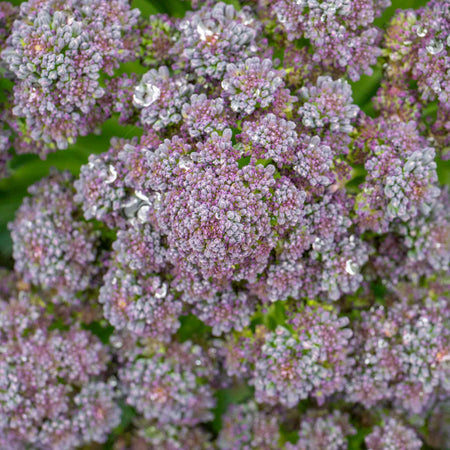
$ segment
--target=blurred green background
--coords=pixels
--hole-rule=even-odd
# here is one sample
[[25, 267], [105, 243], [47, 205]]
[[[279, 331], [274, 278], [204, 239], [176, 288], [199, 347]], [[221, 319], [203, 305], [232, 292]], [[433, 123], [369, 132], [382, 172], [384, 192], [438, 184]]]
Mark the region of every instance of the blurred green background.
[[[50, 167], [54, 166], [59, 169], [67, 169], [76, 175], [79, 171], [80, 166], [86, 163], [89, 155], [93, 153], [100, 153], [108, 150], [110, 138], [114, 136], [125, 138], [141, 135], [141, 130], [133, 126], [124, 127], [119, 125], [115, 116], [104, 123], [100, 135], [93, 134], [80, 138], [66, 150], [56, 152], [49, 155], [46, 160], [42, 160], [36, 155], [25, 155], [15, 156], [11, 162], [11, 176], [0, 180], [0, 266], [11, 266], [11, 241], [6, 224], [14, 218], [14, 214], [27, 192], [27, 187], [48, 174]], [[190, 7], [190, 2], [178, 0], [132, 0], [132, 6], [140, 9], [144, 18], [151, 14], [164, 13], [181, 18]], [[379, 85], [381, 77], [381, 70], [377, 67], [372, 76], [363, 76], [360, 81], [353, 83], [353, 94], [355, 102], [368, 113], [372, 110], [371, 99]], [[426, 0], [393, 0], [391, 5], [375, 23], [380, 27], [384, 27], [397, 9], [416, 8], [426, 4]], [[439, 163], [439, 175], [441, 182], [450, 184], [450, 162]], [[128, 63], [122, 66], [120, 72], [137, 73], [145, 73], [146, 69], [142, 67], [137, 63]], [[0, 102], [11, 87], [12, 83], [8, 80], [0, 79]], [[19, 0], [12, 0], [13, 4], [18, 5], [23, 2]], [[232, 1], [228, 0], [227, 3], [238, 3], [237, 0]]]

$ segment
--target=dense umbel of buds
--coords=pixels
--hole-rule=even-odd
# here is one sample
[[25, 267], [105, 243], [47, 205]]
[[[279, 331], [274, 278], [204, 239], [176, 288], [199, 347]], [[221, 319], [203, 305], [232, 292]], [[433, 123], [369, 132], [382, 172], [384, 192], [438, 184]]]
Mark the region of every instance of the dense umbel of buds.
[[70, 448], [92, 442], [105, 442], [110, 431], [120, 423], [120, 409], [116, 402], [117, 395], [113, 385], [102, 381], [109, 357], [105, 346], [89, 332], [65, 319], [62, 329], [51, 327], [57, 317], [46, 312], [42, 305], [46, 299], [22, 292], [15, 298], [10, 298], [8, 303], [0, 301], [0, 435], [10, 435], [19, 442], [38, 448]]
[[96, 272], [94, 264], [97, 256], [97, 243], [98, 235], [93, 229], [92, 225], [80, 220], [80, 211], [74, 200], [73, 177], [67, 172], [61, 173], [55, 172], [48, 177], [43, 179], [29, 188], [30, 197], [25, 198], [23, 203], [16, 213], [16, 218], [10, 225], [16, 271], [22, 275], [25, 281], [47, 288], [55, 288], [72, 292], [90, 287], [92, 277]]
[[327, 396], [344, 389], [345, 383], [345, 376], [351, 368], [353, 360], [349, 357], [349, 340], [353, 332], [345, 327], [348, 323], [348, 317], [338, 318], [335, 312], [327, 309], [308, 306], [291, 317], [285, 326], [278, 325], [274, 332], [260, 326], [255, 337], [248, 329], [232, 337], [227, 344], [226, 368], [229, 375], [235, 375], [249, 379], [249, 383], [254, 386], [256, 400], [261, 403], [280, 404], [291, 407], [311, 395], [321, 404]]
[[353, 344], [356, 351], [356, 365], [350, 374], [346, 389], [349, 400], [360, 402], [369, 408], [380, 402], [390, 400], [403, 409], [418, 414], [427, 409], [437, 396], [448, 395], [450, 389], [448, 378], [450, 374], [449, 357], [450, 333], [447, 325], [450, 317], [450, 310], [446, 298], [433, 299], [427, 298], [423, 305], [400, 302], [396, 303], [387, 310], [381, 305], [361, 314], [361, 321], [357, 322]]
[[236, 448], [259, 449], [274, 450], [280, 448], [280, 425], [278, 417], [269, 410], [260, 410], [254, 401], [239, 405], [232, 405], [226, 412], [222, 419], [223, 423], [221, 431], [218, 437], [218, 448], [222, 450], [231, 450]]
[[155, 420], [162, 424], [193, 425], [210, 420], [212, 416], [210, 409], [215, 406], [215, 402], [210, 384], [214, 375], [214, 365], [206, 353], [199, 346], [187, 341], [182, 344], [174, 342], [167, 345], [154, 341], [148, 346], [143, 348], [143, 353], [134, 358], [129, 360], [120, 372], [121, 385], [127, 398], [127, 403], [135, 407], [146, 419]]
[[62, 3], [57, 0], [31, 0], [22, 4], [17, 18], [14, 23], [2, 56], [11, 72], [18, 78], [14, 87], [13, 114], [22, 120], [31, 139], [44, 142], [50, 148], [65, 148], [80, 135], [85, 135], [96, 129], [109, 115], [114, 94], [105, 91], [100, 80], [102, 74], [112, 75], [119, 62], [131, 60], [137, 55], [136, 39], [131, 31], [137, 23], [138, 10], [130, 10], [128, 2], [124, 0], [72, 0]]
[[330, 413], [318, 411], [313, 411], [308, 415], [300, 418], [299, 440], [294, 444], [287, 443], [286, 450], [301, 450], [318, 449], [343, 450], [348, 448], [348, 436], [355, 434], [356, 431], [350, 424], [348, 415], [341, 413], [338, 409]]
[[388, 448], [392, 448], [418, 450], [422, 448], [422, 443], [418, 437], [412, 429], [404, 425], [393, 417], [385, 417], [381, 426], [375, 426], [372, 432], [365, 438], [365, 442], [369, 450], [380, 450]]

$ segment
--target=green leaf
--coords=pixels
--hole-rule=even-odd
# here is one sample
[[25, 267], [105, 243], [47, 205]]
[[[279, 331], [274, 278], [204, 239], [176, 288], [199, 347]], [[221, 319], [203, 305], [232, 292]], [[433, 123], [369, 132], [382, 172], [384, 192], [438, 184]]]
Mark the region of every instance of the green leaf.
[[180, 316], [180, 321], [181, 325], [177, 332], [177, 336], [180, 341], [184, 342], [189, 339], [196, 338], [200, 338], [206, 334], [210, 333], [211, 327], [205, 325], [202, 321], [192, 314]]
[[94, 335], [99, 338], [102, 343], [106, 345], [109, 343], [109, 339], [114, 331], [114, 327], [107, 323], [105, 319], [101, 321], [95, 321], [88, 324], [83, 324], [82, 327], [83, 329], [88, 330]]
[[164, 5], [165, 2], [156, 2], [158, 1], [153, 2], [146, 0], [134, 0], [130, 3], [132, 8], [138, 8], [141, 12], [142, 18], [147, 18], [148, 16], [160, 13], [168, 13]]
[[450, 187], [450, 160], [446, 161], [441, 160], [437, 160], [437, 172], [440, 184], [449, 185]]
[[371, 432], [371, 428], [365, 427], [358, 427], [355, 435], [351, 435], [348, 439], [348, 449], [351, 450], [359, 450], [363, 448], [365, 448], [364, 445], [364, 440], [367, 435]]
[[[381, 67], [377, 66], [373, 68], [373, 73], [371, 76], [365, 75], [361, 76], [360, 80], [353, 82], [351, 81], [349, 82], [352, 88], [353, 97], [354, 103], [361, 107], [365, 113], [370, 113], [370, 106], [368, 109], [368, 104], [371, 104], [371, 99], [376, 93], [380, 85], [382, 74]], [[365, 110], [369, 109], [369, 111]]]

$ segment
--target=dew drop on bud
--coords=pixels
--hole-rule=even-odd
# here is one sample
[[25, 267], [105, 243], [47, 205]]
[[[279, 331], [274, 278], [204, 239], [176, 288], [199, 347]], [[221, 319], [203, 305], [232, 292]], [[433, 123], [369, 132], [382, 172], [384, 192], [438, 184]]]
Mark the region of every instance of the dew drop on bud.
[[150, 204], [150, 200], [149, 199], [143, 192], [139, 191], [135, 191], [135, 196], [139, 199], [148, 204]]
[[149, 106], [160, 98], [161, 91], [160, 90], [157, 86], [151, 84], [147, 84], [146, 87], [146, 94], [144, 106]]
[[190, 158], [186, 156], [182, 156], [179, 160], [178, 164], [181, 169], [185, 170], [189, 169], [192, 165], [192, 162]]
[[208, 37], [212, 36], [213, 34], [213, 32], [206, 27], [201, 21], [197, 26], [197, 33], [199, 34], [200, 38], [202, 41], [206, 41]]
[[117, 178], [117, 172], [114, 166], [113, 165], [109, 165], [108, 170], [108, 176], [105, 181], [106, 184], [110, 184], [114, 182]]
[[144, 85], [144, 87], [140, 86], [137, 87], [134, 95], [133, 96], [133, 100], [135, 105], [143, 107], [148, 107], [160, 98], [161, 91], [158, 87], [150, 83]]
[[418, 37], [425, 37], [427, 35], [428, 31], [426, 28], [420, 25], [418, 25], [415, 27], [415, 31]]
[[443, 49], [444, 47], [442, 41], [432, 40], [426, 47], [427, 52], [432, 55], [436, 55], [440, 53]]
[[116, 348], [121, 348], [123, 346], [123, 342], [122, 341], [119, 337], [115, 336], [111, 336], [110, 341], [111, 345]]
[[148, 205], [144, 205], [138, 210], [137, 214], [137, 218], [140, 223], [143, 224], [147, 222], [148, 222], [148, 218], [150, 210], [150, 206]]
[[159, 299], [164, 298], [167, 294], [167, 284], [165, 283], [164, 282], [160, 288], [156, 290], [155, 295], [155, 297]]
[[352, 275], [356, 275], [358, 270], [358, 266], [354, 263], [353, 263], [351, 259], [349, 260], [347, 260], [346, 263], [345, 269], [348, 274]]
[[416, 166], [416, 165], [415, 161], [411, 160], [408, 160], [404, 166], [403, 168], [404, 172], [411, 172]]

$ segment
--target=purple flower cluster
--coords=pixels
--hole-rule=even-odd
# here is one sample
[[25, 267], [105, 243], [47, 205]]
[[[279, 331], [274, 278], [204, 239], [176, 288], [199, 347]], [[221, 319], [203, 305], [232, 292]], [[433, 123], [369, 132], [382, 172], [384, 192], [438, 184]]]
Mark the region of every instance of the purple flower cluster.
[[161, 66], [157, 69], [152, 69], [143, 76], [140, 82], [134, 91], [133, 102], [136, 107], [141, 108], [140, 118], [141, 122], [144, 127], [151, 127], [157, 131], [177, 123], [181, 121], [181, 109], [188, 97], [193, 91], [193, 87], [183, 76], [171, 77], [169, 70], [166, 66]]
[[183, 127], [193, 139], [202, 135], [210, 135], [213, 131], [222, 132], [225, 128], [229, 128], [233, 124], [231, 120], [227, 115], [227, 112], [224, 107], [224, 102], [223, 98], [209, 99], [204, 93], [199, 95], [195, 94], [192, 95], [189, 102], [184, 103], [181, 112], [183, 119]]
[[[173, 174], [175, 179], [172, 186], [163, 194], [159, 224], [166, 232], [169, 246], [174, 249], [175, 257], [182, 271], [185, 264], [194, 265], [201, 276], [205, 278], [213, 277], [219, 280], [255, 280], [258, 273], [262, 272], [266, 265], [271, 247], [272, 232], [270, 224], [270, 213], [269, 206], [263, 198], [270, 195], [270, 188], [275, 185], [273, 177], [274, 167], [258, 165], [254, 160], [244, 167], [240, 169], [235, 161], [225, 161], [223, 165], [196, 164], [189, 155], [185, 156], [181, 154]], [[216, 142], [225, 147], [224, 152], [232, 152], [231, 131], [227, 130], [222, 137], [212, 134], [208, 143], [197, 152], [201, 161], [204, 154], [213, 149], [217, 150]], [[182, 188], [189, 185], [189, 189]]]
[[[1, 71], [15, 83], [0, 116], [0, 173], [10, 154], [29, 151], [43, 155], [95, 130], [111, 115], [141, 137], [111, 139], [109, 151], [89, 156], [78, 176], [56, 171], [32, 186], [10, 225], [15, 272], [0, 272], [0, 448], [68, 449], [108, 441], [118, 449], [343, 449], [364, 442], [368, 449], [415, 449], [424, 444], [445, 448], [430, 437], [433, 426], [444, 427], [443, 411], [450, 395], [449, 332], [450, 194], [440, 183], [445, 177], [441, 162], [450, 146], [448, 53], [450, 29], [447, 3], [434, 0], [417, 10], [397, 10], [383, 35], [373, 22], [390, 3], [386, 0], [255, 0], [232, 3], [196, 1], [182, 19], [160, 14], [141, 19], [126, 0], [31, 0], [16, 8], [0, 2]], [[381, 80], [371, 106], [353, 100], [352, 85], [377, 62]]]
[[182, 313], [182, 303], [174, 297], [167, 282], [156, 275], [145, 276], [135, 275], [135, 272], [121, 267], [114, 266], [109, 269], [104, 278], [104, 283], [100, 290], [99, 297], [99, 302], [103, 304], [104, 315], [115, 328], [129, 330], [140, 336], [149, 336], [158, 337], [162, 339], [168, 337], [179, 328], [178, 316]]
[[443, 297], [434, 300], [428, 296], [422, 304], [410, 304], [405, 301], [398, 301], [387, 309], [380, 305], [361, 313], [361, 319], [355, 325], [355, 333], [351, 344], [355, 350], [355, 358], [356, 364], [349, 376], [346, 386], [346, 393], [349, 401], [363, 403], [368, 409], [380, 402], [390, 401], [400, 408], [412, 413], [419, 414], [428, 408], [438, 398], [449, 394], [448, 378], [450, 374], [449, 357], [450, 334], [447, 325], [450, 315], [447, 299]]
[[155, 423], [144, 423], [139, 425], [139, 434], [142, 438], [143, 442], [141, 446], [137, 445], [131, 447], [134, 449], [157, 450], [161, 449], [168, 450], [180, 450], [184, 448], [188, 449], [211, 450], [214, 448], [210, 439], [210, 435], [199, 426], [187, 426]]
[[23, 276], [24, 281], [47, 288], [55, 288], [61, 291], [73, 292], [86, 289], [91, 285], [93, 276], [97, 271], [95, 263], [97, 256], [97, 245], [98, 235], [90, 224], [80, 220], [81, 212], [74, 200], [74, 177], [67, 172], [60, 173], [55, 171], [48, 177], [43, 179], [29, 188], [30, 197], [25, 198], [16, 214], [16, 218], [9, 226], [13, 243], [13, 254], [15, 261], [15, 270]]
[[325, 413], [318, 411], [315, 415], [314, 411], [300, 420], [299, 439], [296, 444], [286, 443], [286, 450], [311, 450], [316, 449], [339, 450], [343, 450], [348, 448], [347, 437], [356, 433], [356, 431], [350, 424], [349, 418], [347, 414], [343, 414], [338, 409], [331, 413]]
[[85, 135], [97, 129], [110, 113], [112, 97], [101, 85], [100, 79], [103, 74], [111, 76], [120, 62], [131, 60], [138, 54], [138, 43], [131, 31], [137, 24], [138, 10], [130, 10], [128, 2], [123, 0], [108, 1], [102, 0], [71, 0], [62, 4], [56, 0], [31, 0], [22, 4], [17, 18], [14, 23], [2, 56], [11, 71], [17, 79], [14, 87], [13, 114], [21, 121], [31, 139], [45, 144], [41, 149], [42, 155], [54, 148], [64, 149], [80, 135]]
[[237, 63], [257, 53], [264, 43], [260, 39], [261, 23], [255, 19], [251, 10], [247, 5], [237, 12], [234, 6], [219, 2], [212, 6], [206, 5], [197, 11], [187, 13], [185, 18], [176, 25], [180, 33], [180, 37], [170, 51], [176, 59], [175, 66], [194, 73], [198, 76], [209, 77], [215, 79], [221, 79], [230, 63]]
[[448, 5], [444, 2], [437, 0], [432, 0], [423, 7], [415, 11], [411, 10], [400, 11], [392, 19], [386, 32], [385, 46], [383, 50], [387, 57], [388, 63], [387, 74], [394, 83], [402, 85], [405, 79], [411, 78], [417, 82], [418, 91], [423, 101], [438, 99], [443, 108], [448, 109], [450, 89], [448, 70], [450, 66], [448, 60], [448, 42], [450, 34], [450, 23], [448, 19]]
[[440, 195], [427, 218], [420, 215], [417, 218], [406, 223], [396, 223], [392, 230], [381, 239], [376, 254], [373, 258], [370, 270], [375, 275], [383, 279], [383, 283], [390, 286], [395, 286], [399, 281], [410, 280], [416, 283], [422, 277], [430, 278], [436, 273], [446, 274], [449, 264], [450, 251], [449, 200], [448, 190], [442, 190]]
[[342, 391], [345, 385], [345, 377], [352, 365], [352, 360], [349, 356], [351, 329], [345, 328], [349, 321], [347, 317], [339, 318], [334, 311], [320, 307], [309, 306], [292, 315], [285, 326], [278, 325], [274, 331], [260, 329], [259, 334], [262, 338], [254, 337], [245, 332], [232, 338], [227, 345], [227, 357], [226, 366], [228, 374], [249, 377], [249, 383], [255, 387], [255, 397], [258, 402], [275, 405], [279, 403], [288, 407], [293, 407], [301, 400], [311, 395], [321, 404], [325, 398], [338, 391]]
[[359, 109], [357, 105], [352, 104], [352, 91], [350, 85], [345, 81], [341, 79], [334, 81], [329, 77], [323, 76], [317, 79], [315, 86], [309, 87], [305, 86], [300, 91], [304, 102], [299, 110], [299, 114], [305, 127], [314, 128], [322, 128], [327, 127], [331, 132], [350, 133], [353, 129], [351, 123], [357, 116]]
[[440, 192], [437, 183], [435, 150], [425, 145], [424, 139], [419, 136], [414, 122], [405, 123], [400, 121], [392, 120], [387, 124], [385, 119], [379, 118], [369, 122], [363, 132], [368, 136], [368, 144], [371, 148], [372, 152], [365, 161], [365, 168], [368, 172], [365, 181], [361, 186], [361, 191], [358, 195], [355, 209], [360, 219], [361, 228], [381, 233], [386, 232], [389, 228], [390, 223], [397, 219], [407, 222], [414, 218], [421, 212], [427, 216]]
[[240, 331], [244, 328], [249, 325], [250, 319], [255, 310], [256, 299], [248, 297], [246, 293], [241, 291], [237, 293], [231, 288], [219, 294], [217, 294], [210, 299], [193, 301], [194, 306], [192, 310], [195, 315], [206, 324], [212, 327], [212, 334], [217, 335], [230, 332], [232, 329]]
[[187, 426], [191, 427], [212, 419], [211, 409], [216, 405], [211, 385], [215, 372], [214, 363], [201, 347], [189, 341], [183, 343], [173, 342], [166, 344], [153, 340], [143, 341], [142, 348], [133, 350], [129, 358], [119, 372], [120, 385], [126, 398], [127, 403], [133, 406], [147, 420], [153, 421], [162, 426]]
[[157, 14], [149, 17], [145, 22], [143, 20], [142, 39], [140, 46], [140, 58], [145, 66], [157, 67], [161, 64], [169, 64], [173, 61], [170, 53], [173, 43], [174, 38], [178, 36], [178, 31], [176, 27], [174, 19], [165, 14]]
[[274, 100], [275, 93], [283, 84], [283, 80], [278, 71], [272, 69], [272, 62], [269, 58], [261, 61], [259, 57], [255, 56], [243, 62], [235, 64], [230, 63], [227, 67], [226, 72], [221, 83], [224, 96], [229, 97], [230, 101], [230, 106], [233, 111], [245, 115], [250, 115], [255, 111], [256, 107], [265, 108], [269, 106]]
[[292, 121], [288, 121], [270, 112], [257, 121], [244, 121], [242, 127], [243, 131], [242, 136], [243, 142], [251, 146], [252, 153], [259, 158], [264, 159], [273, 160], [278, 166], [291, 165], [295, 159], [296, 150], [295, 144], [298, 139], [298, 135], [295, 130], [296, 126]]
[[275, 450], [280, 448], [280, 425], [278, 417], [269, 410], [260, 409], [256, 403], [254, 401], [238, 405], [232, 405], [222, 418], [222, 427], [217, 442], [219, 450], [248, 449], [254, 449]]
[[418, 450], [422, 448], [422, 443], [414, 431], [410, 428], [404, 425], [393, 417], [386, 417], [383, 421], [383, 425], [374, 427], [374, 429], [365, 439], [368, 450], [382, 450], [387, 448]]
[[372, 70], [370, 66], [374, 64], [381, 51], [378, 46], [382, 36], [381, 30], [372, 25], [375, 18], [380, 15], [383, 9], [390, 5], [388, 0], [369, 1], [362, 0], [350, 1], [340, 1], [328, 0], [320, 2], [312, 0], [257, 0], [260, 15], [268, 21], [275, 21], [276, 25], [275, 31], [283, 34], [288, 41], [303, 38], [309, 39], [314, 51], [312, 57], [314, 62], [320, 64], [324, 70], [341, 74], [345, 73], [353, 80], [358, 80], [362, 73], [371, 74]]
[[[4, 50], [6, 46], [6, 40], [11, 31], [12, 24], [16, 17], [17, 13], [17, 8], [13, 6], [10, 2], [2, 1], [0, 4], [0, 51]], [[4, 62], [0, 60], [0, 67], [4, 69]]]
[[104, 374], [109, 357], [107, 350], [96, 337], [89, 332], [79, 328], [76, 323], [65, 323], [69, 331], [50, 328], [56, 317], [45, 312], [41, 305], [48, 300], [23, 291], [15, 298], [10, 298], [8, 304], [2, 300], [0, 307], [0, 436], [10, 436], [13, 442], [28, 444], [36, 448], [71, 448], [92, 442], [105, 442], [110, 431], [120, 423], [120, 409], [116, 402], [116, 393], [113, 384], [103, 382], [98, 378]]
[[[0, 113], [0, 179], [10, 174], [7, 166], [12, 155], [8, 152], [12, 144], [12, 134], [9, 126], [8, 125], [8, 119], [11, 114], [7, 105], [8, 104], [1, 102], [2, 110]], [[11, 31], [12, 24], [17, 14], [17, 8], [10, 3], [5, 1], [0, 1], [0, 53], [5, 49], [7, 38]], [[7, 66], [0, 58], [0, 75], [8, 77], [10, 75], [7, 70]], [[0, 89], [0, 95], [4, 94]], [[6, 71], [5, 75], [2, 74]]]

